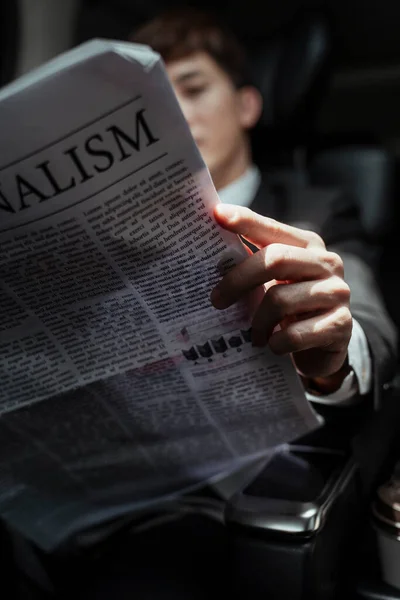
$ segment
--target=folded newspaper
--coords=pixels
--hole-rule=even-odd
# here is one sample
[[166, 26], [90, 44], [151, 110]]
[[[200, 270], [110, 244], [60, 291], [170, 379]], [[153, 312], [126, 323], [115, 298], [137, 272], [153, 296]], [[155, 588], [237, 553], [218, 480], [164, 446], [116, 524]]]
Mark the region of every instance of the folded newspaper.
[[251, 316], [244, 302], [222, 312], [212, 308], [209, 294], [224, 270], [248, 256], [238, 237], [221, 229], [213, 219], [213, 208], [219, 199], [170, 86], [160, 57], [145, 46], [95, 40], [72, 50], [0, 91], [0, 375], [0, 518], [46, 549], [51, 549], [76, 532], [191, 489], [266, 453], [272, 446], [289, 441], [318, 425], [290, 360], [252, 346], [250, 336]]

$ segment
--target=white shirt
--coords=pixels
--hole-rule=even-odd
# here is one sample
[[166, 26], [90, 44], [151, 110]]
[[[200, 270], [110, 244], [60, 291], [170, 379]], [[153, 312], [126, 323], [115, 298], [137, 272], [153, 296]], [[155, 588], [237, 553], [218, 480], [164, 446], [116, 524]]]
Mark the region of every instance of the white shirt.
[[[323, 404], [342, 405], [351, 404], [355, 396], [359, 394], [363, 395], [369, 392], [371, 387], [372, 373], [372, 364], [366, 336], [360, 324], [353, 318], [353, 325], [352, 336], [349, 344], [348, 351], [349, 363], [353, 371], [344, 380], [341, 387], [335, 392], [329, 395], [321, 396], [317, 396], [307, 393], [308, 399]], [[217, 191], [221, 201], [225, 203], [249, 207], [252, 203], [261, 182], [261, 174], [257, 167], [253, 165], [239, 178], [232, 183]]]
[[247, 171], [240, 177], [230, 184], [218, 190], [218, 194], [221, 201], [225, 203], [247, 207], [251, 206], [261, 182], [261, 174], [258, 168], [253, 165], [247, 169]]

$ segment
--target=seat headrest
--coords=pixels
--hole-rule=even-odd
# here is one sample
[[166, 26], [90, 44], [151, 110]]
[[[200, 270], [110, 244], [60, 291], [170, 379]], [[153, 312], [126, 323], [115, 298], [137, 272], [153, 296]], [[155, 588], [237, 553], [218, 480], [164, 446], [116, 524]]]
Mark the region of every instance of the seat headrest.
[[306, 13], [291, 22], [268, 42], [253, 53], [253, 79], [263, 98], [264, 108], [260, 124], [267, 127], [284, 127], [292, 125], [293, 121], [304, 117], [304, 112], [315, 109], [316, 100], [322, 84], [327, 80], [327, 66], [329, 62], [331, 51], [331, 34], [327, 18], [321, 13]]

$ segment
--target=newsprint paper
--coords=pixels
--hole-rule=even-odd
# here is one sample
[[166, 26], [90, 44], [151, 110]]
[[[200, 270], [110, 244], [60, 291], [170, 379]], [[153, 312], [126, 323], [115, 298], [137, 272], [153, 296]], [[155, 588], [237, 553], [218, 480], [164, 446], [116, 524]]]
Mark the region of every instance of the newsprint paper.
[[51, 549], [77, 531], [139, 509], [234, 470], [278, 444], [290, 441], [319, 424], [309, 405], [290, 360], [276, 358], [266, 349], [253, 348], [250, 339], [250, 312], [243, 303], [221, 312], [211, 307], [210, 292], [224, 271], [248, 255], [238, 237], [223, 231], [211, 216], [218, 197], [170, 86], [160, 57], [145, 46], [95, 40], [74, 49], [0, 91], [0, 517], [44, 549]]

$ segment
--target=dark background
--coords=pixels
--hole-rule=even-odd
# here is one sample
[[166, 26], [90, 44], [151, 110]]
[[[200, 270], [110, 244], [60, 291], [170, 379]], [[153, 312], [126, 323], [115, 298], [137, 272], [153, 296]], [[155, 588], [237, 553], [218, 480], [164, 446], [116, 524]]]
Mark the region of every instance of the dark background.
[[[266, 0], [234, 0], [229, 2], [203, 0], [186, 4], [208, 7], [220, 13], [250, 47], [261, 40], [266, 40], [300, 9], [317, 6], [328, 14], [333, 33], [334, 67], [328, 91], [318, 117], [318, 128], [321, 133], [366, 132], [375, 136], [397, 155], [400, 154], [400, 0]], [[163, 9], [180, 3], [164, 0], [0, 0], [0, 82], [4, 83], [71, 46], [93, 37], [100, 37], [125, 39], [131, 30]]]
[[[235, 0], [228, 2], [202, 0], [202, 2], [190, 2], [186, 3], [216, 10], [225, 17], [227, 23], [234, 27], [246, 39], [250, 41], [268, 36], [301, 8], [307, 6], [318, 6], [329, 12], [334, 23], [334, 28], [338, 65], [346, 68], [387, 64], [400, 62], [400, 2], [396, 0], [325, 0], [321, 2], [315, 2], [304, 0]], [[79, 36], [84, 38], [96, 35], [123, 37], [129, 32], [130, 23], [140, 22], [156, 14], [163, 8], [175, 5], [183, 5], [179, 2], [148, 0], [84, 0], [81, 11], [84, 15], [79, 28]]]

